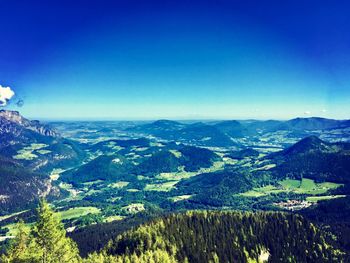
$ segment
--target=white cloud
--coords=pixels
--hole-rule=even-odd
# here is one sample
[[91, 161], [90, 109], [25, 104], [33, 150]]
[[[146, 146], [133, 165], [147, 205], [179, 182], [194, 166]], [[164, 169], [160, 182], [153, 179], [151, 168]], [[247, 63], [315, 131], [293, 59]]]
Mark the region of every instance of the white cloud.
[[310, 115], [312, 113], [310, 111], [306, 111], [305, 110], [304, 115]]
[[322, 109], [322, 113], [326, 113], [328, 111], [326, 109]]
[[0, 85], [0, 106], [6, 106], [8, 101], [15, 95], [14, 91], [9, 87], [4, 87]]

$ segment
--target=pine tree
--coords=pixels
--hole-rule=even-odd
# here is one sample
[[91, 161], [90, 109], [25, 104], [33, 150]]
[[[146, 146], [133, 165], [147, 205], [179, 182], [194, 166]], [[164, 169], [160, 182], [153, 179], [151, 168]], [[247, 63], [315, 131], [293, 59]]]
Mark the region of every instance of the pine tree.
[[13, 241], [9, 250], [6, 255], [3, 255], [0, 260], [0, 262], [14, 262], [18, 263], [23, 262], [30, 262], [32, 257], [32, 256], [29, 252], [30, 241], [29, 232], [24, 223], [21, 219], [17, 225], [17, 230], [18, 230], [16, 238]]
[[70, 262], [72, 263], [80, 261], [78, 250], [76, 245], [71, 239], [66, 237], [66, 233], [63, 225], [45, 200], [42, 200], [37, 210], [38, 214], [38, 220], [33, 230], [33, 234], [35, 242], [34, 250], [35, 249], [35, 253], [39, 256], [40, 262], [45, 263], [66, 262]]
[[31, 232], [28, 229], [22, 221], [18, 223], [18, 233], [12, 245], [7, 254], [1, 257], [0, 262], [13, 263], [59, 263], [63, 262], [76, 263], [81, 262], [77, 247], [75, 243], [71, 239], [66, 237], [66, 233], [64, 227], [46, 201], [42, 200], [37, 210], [38, 212], [38, 220]]

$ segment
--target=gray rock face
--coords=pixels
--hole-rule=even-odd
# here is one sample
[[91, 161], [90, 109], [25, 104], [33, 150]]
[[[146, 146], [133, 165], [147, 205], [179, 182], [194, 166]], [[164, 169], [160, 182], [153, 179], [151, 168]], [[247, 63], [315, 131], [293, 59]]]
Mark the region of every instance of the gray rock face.
[[38, 121], [31, 121], [25, 118], [18, 113], [20, 112], [14, 111], [4, 110], [0, 110], [0, 133], [10, 133], [18, 136], [25, 130], [29, 130], [45, 136], [57, 137], [60, 135], [56, 131], [47, 126], [42, 124]]

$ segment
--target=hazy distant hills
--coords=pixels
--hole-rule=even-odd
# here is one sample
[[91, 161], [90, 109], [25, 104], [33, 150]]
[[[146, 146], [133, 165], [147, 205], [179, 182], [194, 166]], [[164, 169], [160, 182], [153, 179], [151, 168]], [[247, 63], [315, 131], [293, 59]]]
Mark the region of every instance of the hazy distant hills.
[[335, 129], [340, 128], [349, 127], [350, 123], [349, 120], [337, 120], [322, 118], [316, 117], [312, 117], [310, 118], [296, 118], [285, 122], [288, 128], [291, 128], [299, 130], [316, 130]]
[[249, 133], [258, 132], [271, 132], [279, 130], [302, 131], [325, 130], [343, 128], [350, 127], [350, 123], [349, 120], [336, 120], [317, 117], [311, 117], [309, 118], [297, 118], [285, 121], [268, 120], [266, 121], [252, 121], [245, 125]]
[[159, 138], [172, 141], [176, 141], [198, 145], [216, 147], [225, 146], [234, 146], [235, 144], [230, 138], [229, 136], [224, 133], [214, 126], [199, 122], [190, 124], [185, 124], [178, 122], [165, 120], [161, 120], [148, 124], [146, 124], [127, 129], [131, 131], [147, 135], [151, 135]]
[[263, 134], [281, 131], [288, 131], [302, 137], [306, 136], [313, 131], [317, 131], [350, 128], [350, 120], [337, 120], [315, 117], [309, 118], [297, 118], [286, 121], [271, 120], [263, 121], [258, 120], [242, 121], [231, 120], [227, 121], [184, 123], [167, 120], [162, 120], [147, 124], [137, 125], [127, 130], [145, 135], [149, 135], [157, 137], [161, 139], [180, 141], [185, 143], [189, 143], [202, 146], [221, 147], [237, 146], [235, 139], [247, 136], [258, 136]]
[[231, 137], [235, 138], [239, 137], [238, 138], [242, 137], [248, 133], [248, 131], [246, 127], [239, 122], [235, 120], [230, 120], [232, 121], [221, 121], [214, 125], [218, 130]]

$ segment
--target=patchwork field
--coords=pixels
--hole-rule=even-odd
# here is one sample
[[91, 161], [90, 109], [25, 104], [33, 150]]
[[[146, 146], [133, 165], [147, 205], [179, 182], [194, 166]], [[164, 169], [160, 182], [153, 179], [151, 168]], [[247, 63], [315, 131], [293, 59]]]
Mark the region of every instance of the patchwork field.
[[13, 156], [14, 159], [23, 160], [33, 160], [37, 158], [39, 156], [36, 154], [46, 154], [52, 152], [47, 150], [42, 150], [42, 149], [47, 147], [50, 145], [44, 144], [38, 144], [34, 143], [29, 146], [25, 147], [17, 152], [17, 155]]

